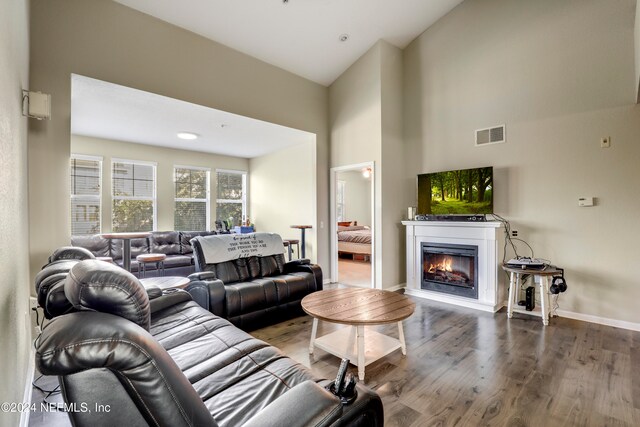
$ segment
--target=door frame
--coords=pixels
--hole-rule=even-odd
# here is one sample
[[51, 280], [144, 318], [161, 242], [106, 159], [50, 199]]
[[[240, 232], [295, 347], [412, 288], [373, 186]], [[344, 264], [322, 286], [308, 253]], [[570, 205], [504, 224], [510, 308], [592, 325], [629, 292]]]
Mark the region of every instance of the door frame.
[[374, 161], [359, 163], [330, 168], [330, 230], [331, 236], [330, 240], [331, 244], [330, 251], [331, 260], [330, 264], [331, 276], [331, 282], [334, 283], [339, 280], [338, 269], [338, 249], [337, 230], [336, 207], [337, 173], [341, 172], [352, 171], [359, 171], [366, 168], [371, 168], [372, 173], [370, 189], [371, 193], [371, 254], [370, 258], [371, 270], [371, 283], [370, 288], [375, 289], [376, 279], [376, 256], [375, 245], [377, 229], [375, 225], [376, 223], [375, 197], [376, 191], [376, 170]]

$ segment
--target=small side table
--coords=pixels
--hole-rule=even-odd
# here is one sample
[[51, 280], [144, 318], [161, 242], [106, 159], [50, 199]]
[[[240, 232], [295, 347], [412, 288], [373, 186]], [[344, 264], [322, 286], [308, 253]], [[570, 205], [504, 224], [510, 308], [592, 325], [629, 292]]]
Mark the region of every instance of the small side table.
[[313, 227], [310, 225], [291, 225], [290, 228], [299, 229], [301, 230], [301, 258], [306, 258], [305, 247], [306, 247], [305, 238], [305, 233], [306, 229], [309, 229]]
[[[510, 274], [510, 278], [507, 311], [508, 318], [512, 318], [514, 312], [536, 316], [540, 316], [545, 326], [549, 325], [549, 319], [551, 310], [549, 296], [550, 279], [555, 275], [561, 275], [561, 270], [554, 266], [548, 266], [544, 269], [531, 269], [513, 268], [503, 264], [502, 269]], [[522, 275], [530, 275], [539, 277], [539, 289], [541, 305], [541, 309], [535, 308], [532, 312], [518, 306], [518, 290], [521, 284]]]
[[131, 270], [130, 264], [131, 260], [131, 239], [138, 238], [147, 238], [151, 236], [151, 232], [114, 232], [112, 233], [105, 233], [101, 234], [101, 237], [107, 239], [119, 239], [123, 241], [122, 248], [123, 246], [123, 268], [130, 272]]

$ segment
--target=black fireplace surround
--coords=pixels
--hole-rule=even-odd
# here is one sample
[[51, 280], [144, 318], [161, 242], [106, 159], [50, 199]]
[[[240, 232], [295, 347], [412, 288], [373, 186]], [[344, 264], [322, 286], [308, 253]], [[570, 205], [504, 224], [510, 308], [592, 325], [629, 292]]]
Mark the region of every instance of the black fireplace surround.
[[422, 271], [421, 288], [426, 290], [439, 292], [478, 300], [478, 246], [440, 243], [423, 242], [421, 246], [422, 260]]

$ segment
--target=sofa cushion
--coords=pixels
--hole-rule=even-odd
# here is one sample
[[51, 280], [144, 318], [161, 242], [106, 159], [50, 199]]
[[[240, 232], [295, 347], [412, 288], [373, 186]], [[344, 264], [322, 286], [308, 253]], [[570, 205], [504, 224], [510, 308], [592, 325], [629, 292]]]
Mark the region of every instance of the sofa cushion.
[[309, 294], [315, 291], [315, 280], [312, 274], [304, 272], [296, 273], [271, 277], [275, 285], [278, 295], [278, 302], [281, 304], [300, 300]]
[[285, 260], [284, 259], [284, 254], [278, 254], [269, 256], [259, 257], [260, 271], [261, 277], [267, 277], [283, 273]]
[[214, 231], [179, 231], [180, 239], [180, 253], [184, 255], [189, 255], [193, 253], [193, 249], [190, 240], [197, 236], [205, 236], [218, 234]]
[[226, 294], [227, 316], [230, 318], [240, 315], [268, 308], [275, 308], [278, 304], [278, 295], [274, 281], [269, 279], [254, 279], [249, 282], [242, 282], [234, 283], [229, 285], [225, 284]]
[[225, 262], [214, 264], [208, 264], [207, 267], [211, 268], [210, 272], [211, 271], [215, 273], [216, 277], [222, 281], [226, 284], [237, 282], [240, 280], [240, 276], [236, 267], [236, 264], [232, 261]]
[[[131, 239], [131, 258], [134, 259], [137, 255], [143, 254], [150, 253], [149, 238], [137, 238], [135, 239]], [[122, 260], [123, 240], [119, 239], [111, 239], [111, 257], [115, 260]]]
[[165, 269], [171, 268], [175, 267], [188, 266], [192, 265], [192, 259], [190, 256], [182, 255], [169, 255], [164, 261], [164, 265]]
[[242, 425], [263, 408], [293, 387], [308, 380], [316, 380], [308, 370], [283, 354], [280, 350], [265, 343], [234, 327], [227, 321], [204, 311], [193, 302], [187, 302], [156, 313], [152, 316], [151, 332], [155, 339], [165, 348], [196, 390], [213, 416], [221, 427]]
[[103, 238], [99, 235], [83, 236], [85, 235], [80, 235], [76, 236], [71, 236], [71, 245], [81, 247], [89, 250], [94, 256], [99, 257], [105, 257], [110, 256], [110, 239]]
[[177, 255], [181, 254], [180, 237], [180, 233], [176, 231], [165, 231], [161, 232], [152, 232], [150, 239], [150, 253], [159, 253], [169, 255]]

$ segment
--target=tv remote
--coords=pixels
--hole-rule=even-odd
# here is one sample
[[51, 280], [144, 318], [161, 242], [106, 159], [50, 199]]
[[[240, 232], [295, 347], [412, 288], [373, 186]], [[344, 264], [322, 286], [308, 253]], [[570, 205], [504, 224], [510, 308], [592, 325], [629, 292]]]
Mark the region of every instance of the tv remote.
[[339, 393], [345, 378], [346, 373], [349, 362], [349, 359], [345, 358], [343, 358], [340, 365], [337, 375], [334, 382], [334, 386], [335, 394]]

